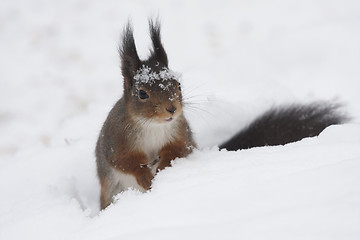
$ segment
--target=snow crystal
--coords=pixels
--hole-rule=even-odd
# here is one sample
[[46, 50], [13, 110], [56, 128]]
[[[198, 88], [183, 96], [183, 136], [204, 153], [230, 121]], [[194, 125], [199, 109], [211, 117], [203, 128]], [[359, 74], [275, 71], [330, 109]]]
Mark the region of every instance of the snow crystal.
[[172, 82], [168, 80], [175, 80], [179, 83], [180, 75], [176, 73], [165, 67], [161, 68], [163, 69], [158, 72], [152, 71], [150, 67], [145, 65], [143, 65], [136, 73], [134, 77], [135, 83], [137, 87], [141, 84], [147, 84], [151, 86], [157, 82], [159, 87], [164, 90], [168, 90], [172, 86]]

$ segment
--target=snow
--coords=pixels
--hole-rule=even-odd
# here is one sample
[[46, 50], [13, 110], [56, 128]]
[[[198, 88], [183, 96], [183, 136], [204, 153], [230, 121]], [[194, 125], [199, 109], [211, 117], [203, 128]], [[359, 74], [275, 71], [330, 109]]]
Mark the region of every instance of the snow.
[[134, 78], [138, 83], [142, 83], [151, 85], [154, 84], [155, 81], [158, 80], [163, 82], [171, 79], [175, 79], [176, 81], [176, 76], [168, 69], [164, 67], [163, 69], [159, 71], [159, 73], [152, 71], [150, 67], [143, 65], [136, 73], [134, 77]]
[[[163, 1], [80, 1], [4, 0], [0, 2], [0, 193], [0, 239], [108, 239], [307, 239], [359, 239], [360, 235], [360, 96], [360, 82], [360, 2], [355, 0], [255, 1], [218, 0], [204, 1], [179, 0]], [[172, 167], [166, 169], [155, 177], [152, 191], [144, 194], [130, 190], [119, 195], [116, 202], [104, 211], [99, 211], [99, 185], [96, 175], [94, 151], [96, 139], [107, 114], [122, 92], [122, 80], [117, 49], [122, 29], [130, 17], [134, 26], [135, 40], [141, 59], [149, 54], [150, 41], [147, 17], [160, 15], [162, 26], [162, 39], [169, 58], [169, 69], [182, 73], [182, 87], [186, 104], [185, 113], [193, 129], [199, 149], [187, 158], [175, 160]], [[283, 146], [257, 148], [235, 152], [219, 151], [214, 146], [224, 141], [270, 107], [294, 102], [307, 103], [318, 100], [343, 102], [346, 110], [353, 118], [350, 123], [327, 128], [320, 136]]]
[[150, 67], [148, 66], [143, 65], [136, 73], [134, 77], [133, 77], [135, 81], [135, 86], [139, 87], [142, 84], [147, 84], [151, 86], [156, 83], [158, 83], [158, 86], [163, 90], [164, 90], [168, 91], [171, 86], [172, 86], [172, 82], [169, 80], [174, 80], [178, 81], [179, 78], [177, 74], [176, 74], [170, 70], [164, 67], [158, 72], [152, 71]]

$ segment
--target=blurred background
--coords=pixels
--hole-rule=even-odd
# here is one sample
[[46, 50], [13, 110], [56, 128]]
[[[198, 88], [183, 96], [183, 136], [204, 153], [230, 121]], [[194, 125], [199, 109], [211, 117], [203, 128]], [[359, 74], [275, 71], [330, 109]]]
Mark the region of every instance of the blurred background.
[[136, 42], [139, 54], [143, 59], [147, 56], [150, 43], [147, 26], [148, 17], [159, 17], [162, 23], [162, 39], [169, 58], [170, 68], [182, 74], [185, 96], [191, 104], [187, 113], [201, 146], [211, 146], [220, 142], [261, 112], [272, 106], [286, 103], [336, 100], [347, 104], [346, 109], [355, 117], [359, 115], [360, 71], [360, 2], [355, 0], [309, 0], [299, 1], [277, 0], [202, 0], [198, 1], [186, 0], [155, 1], [139, 0], [126, 1], [64, 0], [60, 1], [30, 0], [1, 0], [0, 8], [0, 157], [9, 159], [20, 151], [34, 151], [61, 145], [65, 146], [80, 140], [88, 141], [84, 148], [92, 148], [101, 125], [110, 109], [122, 93], [122, 78], [119, 67], [120, 63], [117, 50], [122, 29], [129, 19], [134, 24]]

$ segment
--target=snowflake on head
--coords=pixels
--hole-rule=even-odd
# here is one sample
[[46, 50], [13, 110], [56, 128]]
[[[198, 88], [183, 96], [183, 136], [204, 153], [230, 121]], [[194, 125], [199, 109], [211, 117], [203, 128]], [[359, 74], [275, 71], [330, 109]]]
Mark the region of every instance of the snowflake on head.
[[165, 67], [162, 68], [158, 73], [151, 70], [151, 68], [147, 66], [143, 65], [136, 73], [134, 77], [133, 77], [135, 81], [135, 85], [138, 86], [141, 84], [147, 84], [151, 86], [156, 83], [158, 83], [158, 85], [161, 89], [165, 90], [169, 90], [169, 87], [173, 85], [172, 84], [169, 80], [175, 80], [179, 82], [180, 76], [180, 75], [172, 71]]

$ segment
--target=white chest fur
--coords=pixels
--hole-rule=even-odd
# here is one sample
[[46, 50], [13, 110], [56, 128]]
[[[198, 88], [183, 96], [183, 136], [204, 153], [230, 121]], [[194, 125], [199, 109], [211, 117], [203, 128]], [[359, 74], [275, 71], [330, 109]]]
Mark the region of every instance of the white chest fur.
[[140, 130], [136, 139], [137, 148], [142, 150], [148, 157], [148, 161], [149, 163], [157, 159], [160, 150], [163, 146], [171, 141], [176, 137], [177, 131], [176, 131], [178, 123], [176, 119], [171, 122], [167, 123], [158, 123], [154, 122], [141, 125]]

